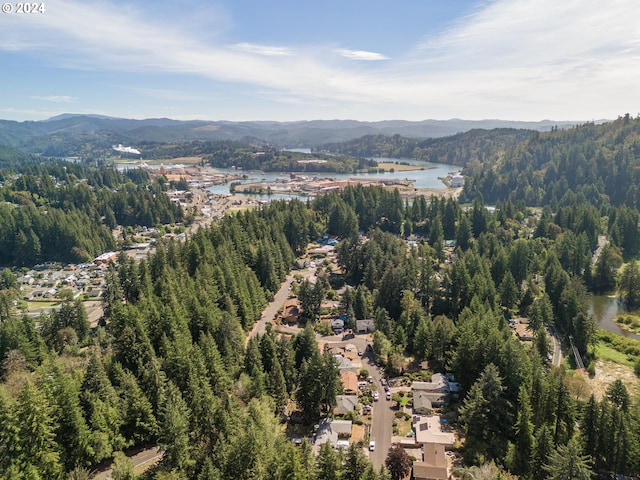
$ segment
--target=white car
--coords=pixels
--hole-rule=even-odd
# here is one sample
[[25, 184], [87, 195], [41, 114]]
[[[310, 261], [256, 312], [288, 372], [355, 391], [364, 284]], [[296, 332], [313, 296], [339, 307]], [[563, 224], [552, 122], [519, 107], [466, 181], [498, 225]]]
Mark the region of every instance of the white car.
[[378, 392], [374, 392], [373, 397], [374, 401], [379, 401], [379, 396]]
[[374, 451], [375, 449], [375, 441], [371, 440], [369, 444], [369, 451]]

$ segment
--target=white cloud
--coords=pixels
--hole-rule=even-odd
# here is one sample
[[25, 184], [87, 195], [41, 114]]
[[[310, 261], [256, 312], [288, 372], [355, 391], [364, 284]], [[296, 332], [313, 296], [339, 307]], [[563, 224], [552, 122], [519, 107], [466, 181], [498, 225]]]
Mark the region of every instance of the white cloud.
[[283, 47], [260, 45], [249, 43], [241, 43], [230, 46], [234, 49], [243, 52], [250, 53], [259, 55], [270, 56], [290, 56], [293, 54], [291, 49]]
[[45, 96], [32, 96], [31, 99], [59, 103], [75, 103], [79, 100], [75, 97], [64, 95], [47, 95]]
[[374, 52], [358, 50], [338, 49], [335, 52], [342, 56], [350, 59], [368, 61], [374, 61], [387, 60], [390, 58], [382, 54]]
[[[130, 7], [106, 3], [48, 0], [46, 14], [30, 16], [29, 23], [15, 15], [5, 15], [0, 33], [0, 50], [15, 52], [23, 50], [53, 66], [77, 69], [180, 74], [255, 87], [250, 94], [299, 107], [297, 111], [307, 116], [335, 118], [335, 112], [366, 119], [399, 118], [463, 118], [566, 119], [614, 118], [619, 114], [640, 109], [640, 3], [636, 0], [496, 0], [481, 4], [475, 11], [435, 37], [427, 38], [413, 49], [391, 59], [377, 52], [339, 49], [329, 45], [303, 46], [272, 46], [246, 42], [230, 45], [222, 39], [206, 39], [199, 32]], [[367, 67], [349, 60], [369, 61]]]

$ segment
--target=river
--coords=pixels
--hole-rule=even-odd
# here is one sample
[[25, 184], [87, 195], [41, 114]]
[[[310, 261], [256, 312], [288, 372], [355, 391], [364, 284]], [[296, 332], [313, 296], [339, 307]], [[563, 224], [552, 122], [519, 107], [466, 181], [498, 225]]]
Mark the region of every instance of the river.
[[[415, 181], [414, 187], [418, 189], [423, 188], [444, 189], [446, 185], [439, 179], [446, 177], [449, 173], [459, 171], [461, 167], [453, 165], [415, 161], [403, 159], [385, 158], [374, 158], [379, 162], [402, 163], [423, 166], [422, 170], [400, 171], [381, 173], [340, 173], [322, 172], [318, 173], [308, 172], [297, 172], [301, 176], [339, 179], [360, 178], [385, 178], [401, 180], [410, 179]], [[273, 182], [290, 173], [274, 172], [246, 171], [247, 178], [240, 183]], [[209, 191], [215, 194], [229, 194], [229, 184], [210, 186]], [[237, 170], [216, 168], [220, 173], [239, 174], [244, 172]], [[298, 197], [293, 195], [275, 194], [268, 197], [272, 199]], [[248, 196], [259, 197], [259, 195], [247, 194]]]
[[640, 335], [621, 328], [614, 320], [618, 313], [626, 312], [624, 305], [618, 301], [618, 297], [611, 297], [603, 295], [592, 295], [590, 303], [589, 313], [593, 315], [599, 327], [603, 329], [620, 335], [629, 338], [640, 340]]

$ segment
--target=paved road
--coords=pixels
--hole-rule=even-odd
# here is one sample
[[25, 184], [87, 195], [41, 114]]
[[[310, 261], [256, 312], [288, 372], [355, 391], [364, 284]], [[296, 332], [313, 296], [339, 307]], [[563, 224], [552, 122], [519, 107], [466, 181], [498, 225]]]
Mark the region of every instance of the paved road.
[[[383, 373], [375, 363], [373, 359], [373, 353], [366, 351], [366, 345], [373, 342], [370, 335], [357, 334], [352, 338], [345, 341], [356, 346], [358, 350], [364, 352], [362, 359], [362, 368], [368, 370], [369, 374], [373, 377], [374, 384], [380, 396], [379, 402], [374, 402], [372, 406], [372, 424], [369, 438], [377, 443], [374, 452], [368, 452], [370, 460], [378, 470], [383, 465], [391, 446], [392, 434], [392, 425], [395, 411], [392, 409], [393, 401], [386, 401], [386, 394], [381, 382], [383, 377]], [[318, 340], [326, 343], [343, 342], [341, 334], [334, 336], [325, 336], [315, 335]], [[369, 448], [367, 443], [364, 448]]]
[[380, 381], [383, 376], [381, 370], [377, 367], [373, 361], [373, 353], [367, 352], [367, 356], [363, 358], [363, 365], [365, 358], [368, 360], [368, 370], [373, 379], [380, 396], [379, 402], [374, 402], [372, 414], [372, 423], [370, 439], [375, 441], [376, 445], [375, 451], [370, 453], [370, 459], [376, 468], [378, 469], [383, 465], [391, 446], [392, 432], [392, 425], [394, 416], [394, 412], [391, 407], [393, 403], [391, 400], [386, 400], [386, 395], [383, 387]]
[[550, 331], [553, 347], [552, 365], [557, 367], [561, 364], [563, 356], [561, 346], [561, 342], [557, 333], [557, 331], [554, 326], [550, 326]]
[[[158, 446], [155, 446], [141, 451], [129, 458], [134, 466], [134, 472], [137, 476], [142, 473], [152, 466], [159, 462], [163, 455]], [[111, 467], [94, 475], [93, 480], [106, 480], [111, 478], [112, 472]]]

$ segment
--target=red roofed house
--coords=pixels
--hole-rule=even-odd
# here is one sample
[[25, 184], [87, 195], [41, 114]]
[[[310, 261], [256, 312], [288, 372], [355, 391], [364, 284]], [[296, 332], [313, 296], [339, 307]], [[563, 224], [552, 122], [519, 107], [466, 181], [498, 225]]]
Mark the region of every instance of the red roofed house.
[[341, 375], [341, 379], [345, 395], [357, 395], [358, 391], [358, 382], [356, 373], [352, 371], [344, 371]]

